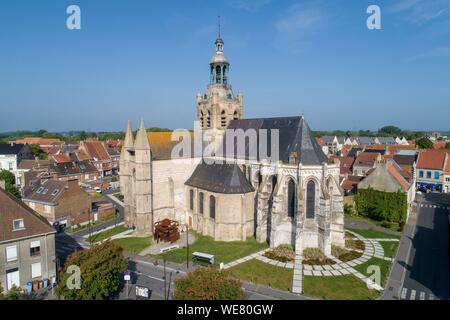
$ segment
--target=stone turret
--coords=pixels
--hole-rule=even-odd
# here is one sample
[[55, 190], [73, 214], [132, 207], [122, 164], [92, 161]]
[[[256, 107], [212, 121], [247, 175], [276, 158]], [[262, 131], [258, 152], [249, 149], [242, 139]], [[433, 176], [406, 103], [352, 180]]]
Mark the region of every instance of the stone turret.
[[130, 220], [130, 216], [132, 213], [133, 194], [132, 191], [132, 171], [134, 159], [132, 152], [134, 145], [134, 141], [132, 131], [131, 121], [129, 119], [128, 123], [123, 146], [122, 146], [119, 164], [120, 189], [124, 198], [124, 209], [125, 223], [130, 226], [132, 225]]
[[134, 227], [138, 236], [141, 236], [151, 234], [153, 229], [153, 207], [152, 184], [152, 168], [151, 151], [143, 118], [141, 120], [140, 126], [137, 133], [134, 145], [134, 181], [135, 216]]

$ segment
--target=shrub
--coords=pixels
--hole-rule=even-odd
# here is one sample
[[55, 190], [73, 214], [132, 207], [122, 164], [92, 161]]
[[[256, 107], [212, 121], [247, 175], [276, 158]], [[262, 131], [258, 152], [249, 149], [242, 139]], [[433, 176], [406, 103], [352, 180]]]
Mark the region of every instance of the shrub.
[[381, 227], [389, 229], [390, 227], [391, 229], [391, 223], [389, 221], [383, 220], [380, 225], [381, 225]]
[[332, 265], [337, 263], [333, 260], [324, 255], [320, 249], [316, 248], [305, 248], [303, 251], [303, 264], [310, 265]]
[[391, 222], [398, 222], [406, 220], [407, 206], [407, 195], [400, 191], [392, 193], [379, 191], [369, 188], [367, 189], [359, 189], [355, 197], [355, 201], [356, 211], [359, 215], [366, 216], [372, 219], [379, 221], [385, 220]]
[[354, 207], [352, 205], [348, 204], [344, 204], [344, 214], [347, 215], [353, 215], [355, 214]]
[[403, 232], [405, 224], [405, 222], [401, 221], [399, 224], [398, 232], [399, 230], [399, 232]]
[[283, 244], [269, 251], [268, 251], [263, 255], [267, 257], [267, 258], [283, 262], [289, 262], [294, 260], [295, 258], [295, 253], [292, 246], [291, 245]]
[[199, 267], [194, 271], [189, 273], [185, 276], [176, 280], [175, 285], [174, 300], [241, 300], [245, 298], [245, 294], [241, 287], [241, 282], [238, 280], [231, 277], [228, 271], [221, 270], [211, 267]]
[[5, 294], [1, 293], [3, 292], [3, 289], [0, 285], [0, 300], [17, 300], [26, 298], [26, 294], [24, 290], [20, 287], [13, 285], [13, 287]]
[[332, 245], [332, 255], [334, 256], [343, 262], [347, 262], [358, 258], [362, 256], [362, 254], [364, 253], [353, 250], [348, 250], [345, 248], [338, 246]]

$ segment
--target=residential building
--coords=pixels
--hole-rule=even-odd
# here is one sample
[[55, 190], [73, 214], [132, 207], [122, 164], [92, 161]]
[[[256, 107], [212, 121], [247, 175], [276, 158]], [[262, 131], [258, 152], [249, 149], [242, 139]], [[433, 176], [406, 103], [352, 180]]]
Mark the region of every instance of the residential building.
[[0, 171], [5, 170], [9, 171], [15, 175], [16, 181], [16, 186], [19, 187], [22, 185], [21, 176], [19, 172], [19, 165], [22, 160], [27, 159], [34, 159], [33, 153], [28, 145], [24, 144], [17, 144], [12, 143], [8, 144], [0, 144]]
[[32, 281], [41, 281], [45, 279], [52, 279], [56, 276], [55, 235], [55, 230], [43, 217], [22, 202], [7, 193], [0, 186], [0, 284], [4, 290], [10, 290], [13, 286], [20, 287], [24, 287]]
[[429, 149], [427, 150], [420, 150], [417, 161], [417, 188], [420, 190], [430, 192], [443, 192], [444, 175], [445, 167], [449, 156], [450, 150]]
[[358, 154], [353, 165], [353, 175], [360, 176], [366, 176], [369, 171], [369, 170], [374, 169], [377, 165], [377, 164], [381, 162], [383, 158], [381, 154], [377, 152], [369, 152], [365, 151]]
[[34, 137], [25, 137], [27, 138], [17, 139], [14, 143], [21, 144], [25, 144], [32, 145], [30, 144], [38, 145], [42, 151], [43, 150], [46, 154], [47, 152], [48, 154], [49, 150], [54, 150], [55, 148], [59, 148], [61, 144], [61, 140], [57, 139], [50, 138]]
[[414, 183], [406, 180], [400, 168], [390, 161], [387, 161], [383, 163], [379, 163], [375, 169], [370, 171], [366, 177], [358, 183], [358, 189], [366, 189], [371, 188], [379, 191], [393, 193], [400, 191], [406, 193], [408, 205], [407, 212], [408, 216], [411, 209], [412, 203], [414, 201], [415, 191]]
[[65, 228], [84, 224], [89, 222], [91, 218], [92, 200], [89, 194], [80, 188], [76, 179], [65, 181], [50, 179], [36, 184], [31, 187], [27, 187], [24, 191], [23, 202], [35, 210], [44, 217], [51, 223], [59, 226], [63, 229]]
[[93, 163], [101, 174], [101, 177], [112, 176], [113, 169], [113, 165], [111, 157], [104, 143], [100, 141], [96, 140], [88, 140], [80, 143], [80, 150], [84, 151], [93, 161]]

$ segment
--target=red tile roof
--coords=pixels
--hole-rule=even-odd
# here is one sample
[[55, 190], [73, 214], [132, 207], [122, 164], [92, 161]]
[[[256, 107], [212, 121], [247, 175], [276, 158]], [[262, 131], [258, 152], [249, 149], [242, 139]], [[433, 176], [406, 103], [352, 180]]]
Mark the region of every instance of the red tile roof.
[[95, 159], [101, 161], [106, 161], [111, 160], [106, 148], [105, 148], [104, 144], [100, 141], [87, 141], [83, 144], [85, 145], [85, 149], [90, 156]]
[[417, 168], [423, 169], [427, 169], [442, 170], [444, 169], [446, 153], [450, 153], [450, 150], [434, 149], [426, 149], [424, 150], [420, 150], [417, 163]]
[[379, 153], [373, 152], [361, 152], [356, 159], [353, 165], [373, 166], [377, 159], [379, 155]]
[[65, 154], [61, 155], [55, 155], [53, 156], [53, 160], [57, 163], [66, 163], [71, 162], [71, 160], [69, 156]]
[[392, 164], [388, 162], [386, 165], [386, 168], [387, 170], [396, 181], [406, 190], [408, 190], [410, 185], [402, 175]]
[[351, 157], [342, 157], [338, 158], [340, 162], [340, 174], [347, 174], [345, 173], [351, 174], [352, 172], [352, 167], [355, 160], [355, 158]]

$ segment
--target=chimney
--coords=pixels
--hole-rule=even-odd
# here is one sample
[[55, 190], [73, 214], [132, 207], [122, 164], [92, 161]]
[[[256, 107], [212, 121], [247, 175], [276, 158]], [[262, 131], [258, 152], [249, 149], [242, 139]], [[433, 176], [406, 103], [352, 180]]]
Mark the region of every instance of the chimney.
[[0, 189], [6, 190], [4, 189], [6, 188], [5, 181], [4, 180], [0, 180]]

